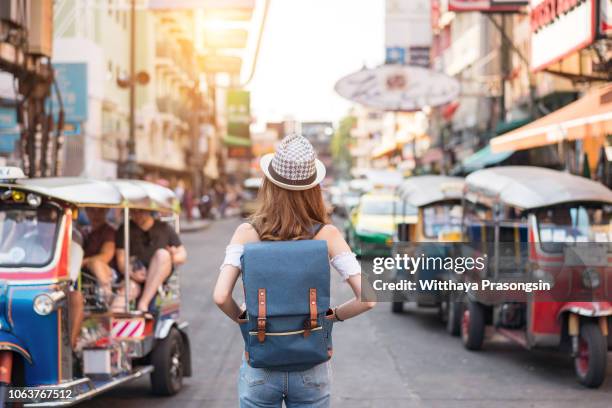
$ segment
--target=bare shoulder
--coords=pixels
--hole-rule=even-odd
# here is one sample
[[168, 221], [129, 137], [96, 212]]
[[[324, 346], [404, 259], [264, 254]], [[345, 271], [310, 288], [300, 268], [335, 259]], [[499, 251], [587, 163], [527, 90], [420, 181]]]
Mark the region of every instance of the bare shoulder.
[[259, 237], [256, 231], [251, 224], [247, 223], [241, 223], [236, 229], [233, 235], [231, 240], [231, 244], [245, 244], [251, 242], [255, 242], [259, 241]]
[[321, 239], [330, 240], [336, 239], [339, 238], [337, 237], [342, 238], [342, 234], [336, 226], [332, 224], [325, 224], [327, 225], [323, 226], [317, 235], [317, 238]]
[[340, 253], [350, 251], [350, 249], [348, 245], [344, 239], [342, 232], [334, 225], [328, 224], [322, 228], [316, 238], [327, 241], [330, 258]]

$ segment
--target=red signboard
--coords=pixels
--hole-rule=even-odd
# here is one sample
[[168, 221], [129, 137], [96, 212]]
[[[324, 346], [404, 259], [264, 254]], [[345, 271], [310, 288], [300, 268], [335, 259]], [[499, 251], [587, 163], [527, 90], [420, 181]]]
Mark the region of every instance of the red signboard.
[[448, 0], [448, 10], [455, 12], [471, 12], [475, 11], [484, 12], [518, 12], [523, 7], [527, 6], [529, 2], [528, 1], [506, 0]]

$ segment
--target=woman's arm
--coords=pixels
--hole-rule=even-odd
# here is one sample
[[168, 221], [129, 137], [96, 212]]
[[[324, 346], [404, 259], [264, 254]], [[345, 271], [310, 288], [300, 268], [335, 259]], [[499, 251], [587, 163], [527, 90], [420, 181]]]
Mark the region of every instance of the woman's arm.
[[[232, 296], [233, 290], [240, 274], [240, 270], [236, 265], [224, 264], [221, 269], [214, 289], [213, 298], [217, 306], [229, 317], [236, 322], [242, 311]], [[237, 228], [229, 244], [243, 245], [249, 242], [255, 242], [259, 240], [258, 235], [250, 224], [244, 223]]]
[[[361, 301], [361, 274], [354, 274], [349, 276], [346, 281], [349, 285], [354, 293], [355, 297], [335, 308], [336, 319], [345, 320], [356, 316], [371, 309], [376, 305], [376, 301]], [[328, 244], [329, 255], [332, 258], [338, 255], [351, 253], [351, 249], [344, 239], [341, 233], [335, 226], [328, 225], [321, 230], [321, 232], [316, 238], [326, 240]]]

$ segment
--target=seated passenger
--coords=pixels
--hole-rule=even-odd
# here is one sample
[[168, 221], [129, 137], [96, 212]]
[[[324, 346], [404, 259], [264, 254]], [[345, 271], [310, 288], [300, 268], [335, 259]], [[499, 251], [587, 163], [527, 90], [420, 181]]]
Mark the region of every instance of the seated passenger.
[[107, 209], [103, 208], [88, 208], [85, 210], [90, 224], [88, 228], [84, 228], [84, 258], [82, 262], [82, 268], [88, 270], [95, 275], [106, 301], [109, 301], [112, 296], [112, 290], [111, 286], [113, 275], [113, 270], [111, 266], [115, 252], [115, 229], [106, 221]]
[[[132, 210], [130, 225], [130, 257], [134, 260], [131, 264], [131, 270], [129, 274], [131, 281], [137, 283], [130, 286], [130, 299], [136, 299], [140, 295], [137, 306], [137, 310], [144, 312], [148, 310], [150, 303], [153, 299], [158, 289], [171, 274], [174, 266], [186, 262], [186, 251], [174, 229], [169, 225], [159, 220], [154, 219], [150, 211], [140, 210]], [[118, 270], [125, 276], [125, 259], [123, 225], [116, 232], [116, 257]], [[113, 310], [121, 310], [124, 305], [124, 296], [117, 296], [113, 305]], [[144, 286], [140, 294], [140, 285]]]

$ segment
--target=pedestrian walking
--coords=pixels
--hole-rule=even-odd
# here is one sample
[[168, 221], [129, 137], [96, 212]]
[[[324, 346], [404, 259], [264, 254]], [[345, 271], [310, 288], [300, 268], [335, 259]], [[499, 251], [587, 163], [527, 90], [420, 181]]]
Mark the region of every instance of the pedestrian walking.
[[[250, 220], [237, 228], [228, 246], [214, 292], [214, 301], [225, 314], [239, 324], [245, 341], [245, 351], [239, 374], [238, 389], [241, 408], [270, 407], [282, 407], [283, 401], [288, 408], [310, 407], [321, 408], [330, 406], [330, 387], [331, 329], [332, 323], [344, 321], [371, 309], [376, 303], [361, 301], [361, 267], [338, 229], [329, 223], [320, 185], [325, 176], [325, 167], [317, 158], [313, 147], [304, 136], [291, 135], [281, 141], [276, 153], [263, 156], [260, 163], [265, 178], [259, 192], [260, 206]], [[351, 288], [356, 297], [336, 307], [329, 307], [329, 277], [330, 263]], [[245, 289], [246, 309], [241, 308], [231, 294], [241, 273]], [[291, 329], [294, 318], [298, 320], [300, 330]]]

